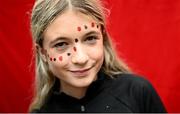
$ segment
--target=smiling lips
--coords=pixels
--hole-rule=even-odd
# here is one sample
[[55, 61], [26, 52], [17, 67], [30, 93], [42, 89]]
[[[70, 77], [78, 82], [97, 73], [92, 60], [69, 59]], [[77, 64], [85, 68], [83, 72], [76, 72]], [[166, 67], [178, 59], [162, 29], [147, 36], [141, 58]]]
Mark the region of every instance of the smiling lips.
[[88, 72], [92, 67], [85, 69], [72, 70], [69, 71], [76, 75], [79, 76], [83, 76], [88, 75]]

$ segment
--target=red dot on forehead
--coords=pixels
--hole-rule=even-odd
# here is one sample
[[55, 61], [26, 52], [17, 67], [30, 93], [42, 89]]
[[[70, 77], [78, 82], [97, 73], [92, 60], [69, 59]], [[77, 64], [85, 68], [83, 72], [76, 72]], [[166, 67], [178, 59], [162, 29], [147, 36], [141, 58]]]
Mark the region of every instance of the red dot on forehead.
[[81, 27], [77, 27], [77, 30], [80, 31], [81, 31]]

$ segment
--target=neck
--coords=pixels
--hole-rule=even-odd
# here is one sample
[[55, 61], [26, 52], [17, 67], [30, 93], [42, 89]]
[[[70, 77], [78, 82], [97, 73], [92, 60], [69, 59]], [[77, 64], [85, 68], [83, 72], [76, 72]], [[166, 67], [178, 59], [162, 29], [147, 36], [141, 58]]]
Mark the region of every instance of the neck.
[[65, 84], [64, 85], [62, 81], [61, 86], [61, 90], [60, 88], [61, 92], [63, 92], [68, 95], [73, 97], [79, 99], [83, 98], [85, 96], [87, 89], [87, 87], [73, 87], [69, 85]]

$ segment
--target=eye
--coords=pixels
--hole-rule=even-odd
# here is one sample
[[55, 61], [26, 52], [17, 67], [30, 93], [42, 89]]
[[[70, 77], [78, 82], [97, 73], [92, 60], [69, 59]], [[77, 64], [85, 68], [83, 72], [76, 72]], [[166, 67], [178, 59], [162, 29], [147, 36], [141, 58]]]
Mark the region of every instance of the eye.
[[60, 42], [56, 44], [55, 43], [54, 47], [61, 50], [67, 48], [68, 44], [67, 42]]
[[92, 44], [97, 42], [95, 41], [99, 38], [96, 36], [88, 36], [87, 38], [86, 36], [85, 42]]

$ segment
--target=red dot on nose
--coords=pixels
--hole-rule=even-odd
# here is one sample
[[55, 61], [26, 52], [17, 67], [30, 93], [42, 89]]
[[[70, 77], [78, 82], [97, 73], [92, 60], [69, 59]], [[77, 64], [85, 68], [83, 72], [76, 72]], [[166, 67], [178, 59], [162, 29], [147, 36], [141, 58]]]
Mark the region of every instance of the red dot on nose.
[[94, 27], [95, 25], [95, 23], [93, 21], [91, 24], [91, 27]]
[[77, 27], [77, 30], [80, 31], [81, 31], [81, 27]]

